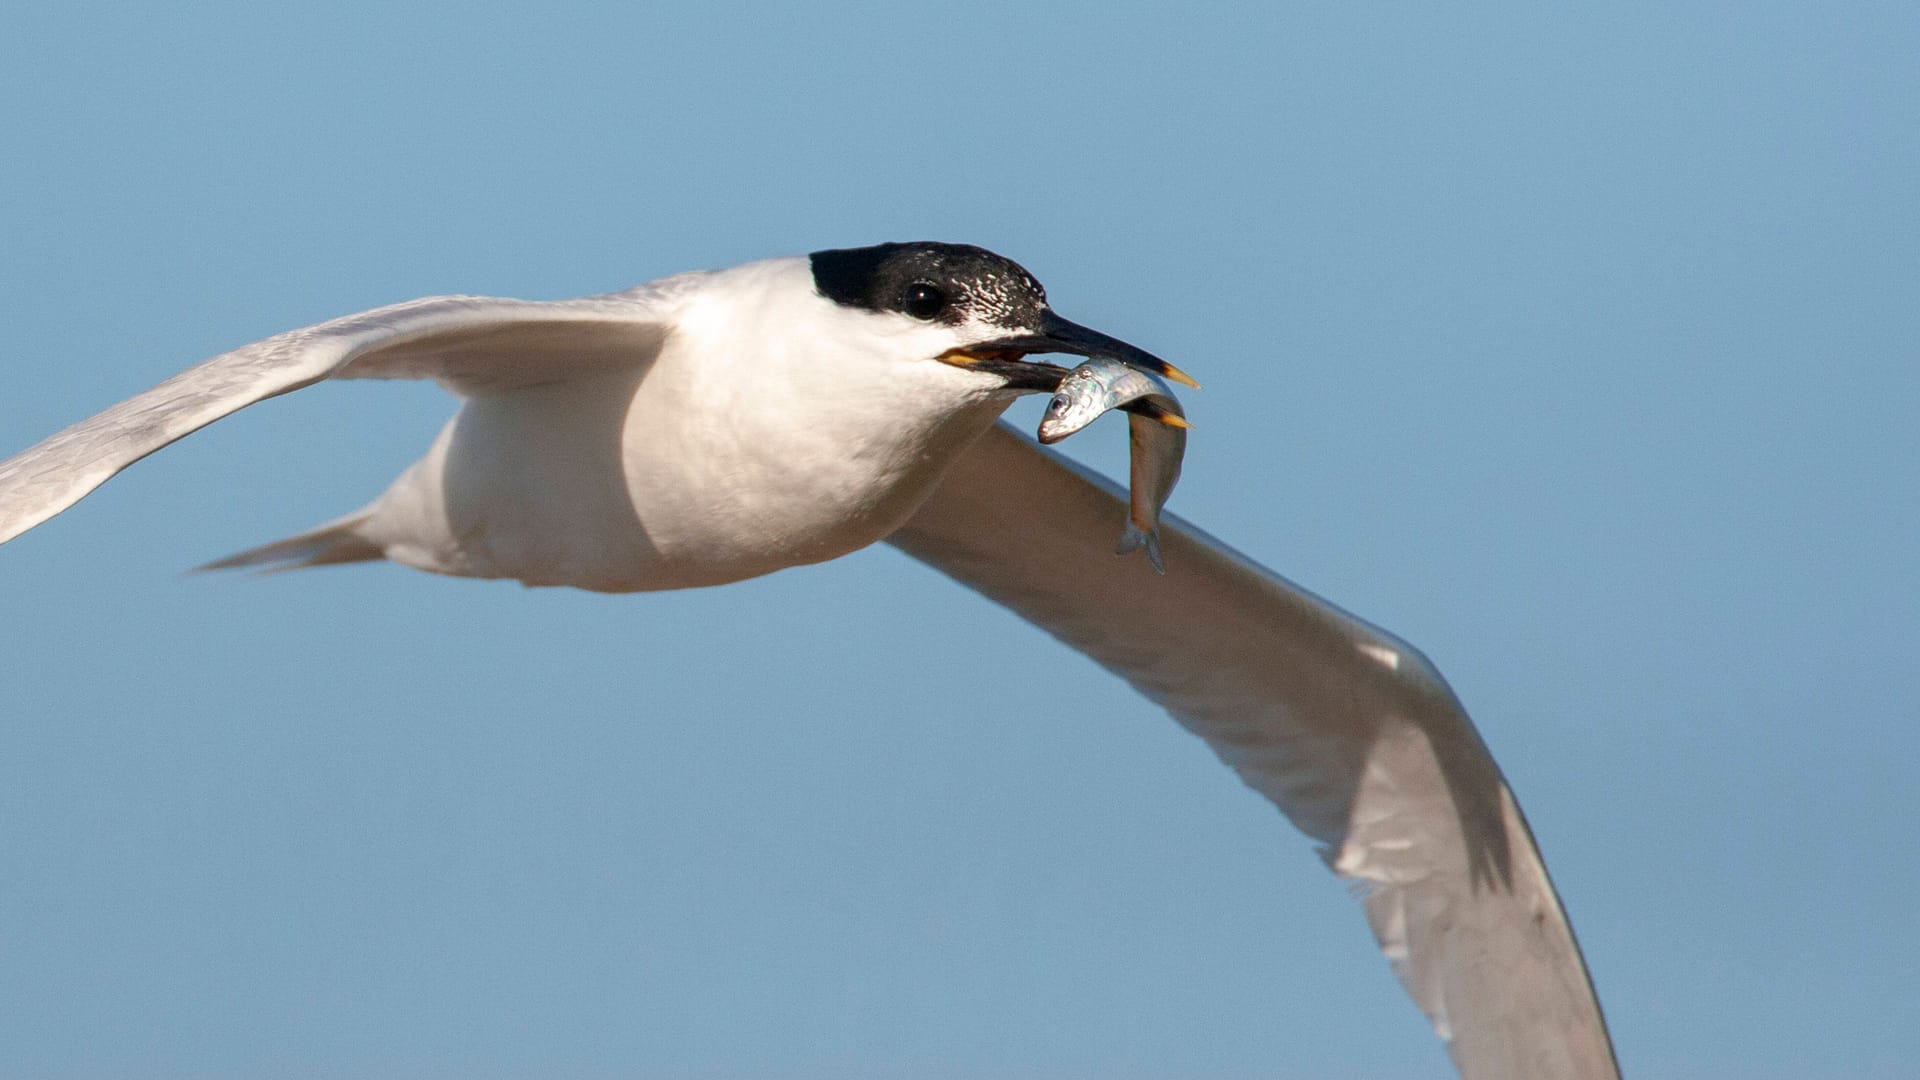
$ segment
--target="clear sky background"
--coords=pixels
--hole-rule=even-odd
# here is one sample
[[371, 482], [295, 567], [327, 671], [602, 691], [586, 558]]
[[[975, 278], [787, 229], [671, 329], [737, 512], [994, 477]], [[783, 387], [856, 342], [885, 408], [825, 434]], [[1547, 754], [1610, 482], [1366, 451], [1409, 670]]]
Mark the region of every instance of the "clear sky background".
[[[12, 5], [0, 34], [0, 447], [9, 453], [211, 354], [298, 325], [423, 294], [466, 292], [545, 298], [612, 290], [680, 270], [894, 239], [974, 241], [1025, 262], [1065, 314], [1175, 359], [1207, 384], [1184, 397], [1197, 426], [1175, 510], [1294, 579], [1423, 646], [1469, 704], [1532, 819], [1586, 949], [1630, 1077], [1907, 1078], [1920, 1058], [1920, 685], [1920, 213], [1920, 18], [1912, 4], [1385, 8], [815, 5], [238, 6]], [[325, 385], [250, 410], [159, 454], [0, 554], [0, 1076], [1435, 1078], [1448, 1066], [1342, 890], [1292, 828], [1163, 715], [1022, 623], [889, 549], [720, 590], [614, 598], [361, 567], [254, 581], [179, 577], [180, 570], [356, 508], [423, 450], [453, 405], [431, 385]], [[1111, 473], [1125, 468], [1117, 422], [1068, 445]], [[961, 660], [1000, 645], [1038, 660], [1000, 673]]]

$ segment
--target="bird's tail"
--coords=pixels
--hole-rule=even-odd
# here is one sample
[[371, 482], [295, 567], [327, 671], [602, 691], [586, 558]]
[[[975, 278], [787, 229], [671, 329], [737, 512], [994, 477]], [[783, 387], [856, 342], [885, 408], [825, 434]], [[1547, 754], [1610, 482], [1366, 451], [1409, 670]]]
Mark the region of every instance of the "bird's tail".
[[264, 574], [317, 566], [361, 562], [385, 558], [382, 548], [363, 535], [360, 530], [373, 515], [370, 507], [292, 537], [241, 552], [196, 568], [194, 572], [253, 568]]

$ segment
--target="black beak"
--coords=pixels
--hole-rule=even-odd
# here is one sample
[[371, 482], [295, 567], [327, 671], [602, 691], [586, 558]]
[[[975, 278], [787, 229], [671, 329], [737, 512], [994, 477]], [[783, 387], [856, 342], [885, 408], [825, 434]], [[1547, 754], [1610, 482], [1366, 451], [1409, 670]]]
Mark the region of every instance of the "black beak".
[[1026, 363], [1017, 356], [1054, 353], [1114, 359], [1128, 366], [1196, 388], [1200, 385], [1177, 367], [1133, 345], [1065, 319], [1048, 310], [1043, 312], [1037, 332], [1025, 333], [976, 344], [941, 358], [951, 363], [1003, 375], [1014, 388], [1055, 391], [1063, 374], [1051, 366]]

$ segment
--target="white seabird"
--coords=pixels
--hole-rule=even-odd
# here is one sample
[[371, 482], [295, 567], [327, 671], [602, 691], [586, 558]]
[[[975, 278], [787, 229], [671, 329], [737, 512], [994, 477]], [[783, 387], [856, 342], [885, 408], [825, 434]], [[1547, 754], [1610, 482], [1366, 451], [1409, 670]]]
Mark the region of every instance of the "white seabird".
[[285, 568], [385, 559], [438, 573], [623, 592], [720, 584], [836, 557], [883, 539], [1022, 615], [1105, 666], [1165, 708], [1315, 841], [1335, 873], [1361, 886], [1367, 918], [1388, 959], [1469, 1080], [1607, 1080], [1619, 1071], [1586, 967], [1519, 805], [1462, 706], [1430, 662], [1410, 645], [1285, 581], [1175, 517], [1163, 525], [1167, 575], [1107, 554], [1126, 505], [1114, 487], [996, 423], [1014, 397], [1057, 387], [1063, 369], [1027, 358], [1049, 353], [1108, 356], [1177, 380], [1186, 376], [1152, 355], [1054, 315], [1038, 282], [1013, 262], [976, 247], [921, 243], [838, 250], [671, 277], [619, 293], [550, 303], [462, 296], [421, 299], [287, 332], [216, 357], [0, 463], [0, 544], [63, 511], [133, 461], [255, 402], [332, 378], [435, 378], [463, 402], [425, 456], [369, 505], [312, 531], [211, 564]]

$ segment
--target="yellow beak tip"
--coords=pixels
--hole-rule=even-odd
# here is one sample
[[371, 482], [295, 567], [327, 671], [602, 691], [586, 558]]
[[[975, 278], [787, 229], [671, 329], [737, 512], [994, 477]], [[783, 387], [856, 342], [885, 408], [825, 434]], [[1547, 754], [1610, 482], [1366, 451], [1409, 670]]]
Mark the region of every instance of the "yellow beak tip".
[[1192, 377], [1183, 371], [1168, 363], [1165, 374], [1170, 379], [1194, 389], [1200, 389], [1201, 385]]

